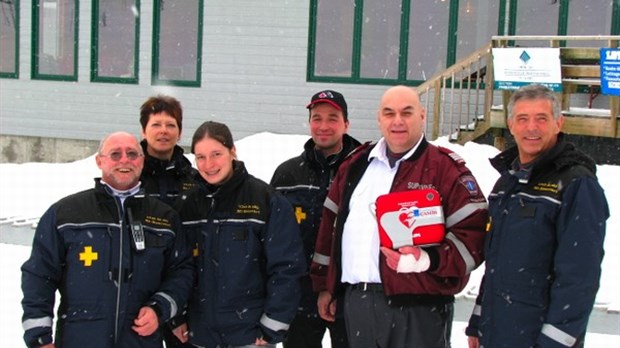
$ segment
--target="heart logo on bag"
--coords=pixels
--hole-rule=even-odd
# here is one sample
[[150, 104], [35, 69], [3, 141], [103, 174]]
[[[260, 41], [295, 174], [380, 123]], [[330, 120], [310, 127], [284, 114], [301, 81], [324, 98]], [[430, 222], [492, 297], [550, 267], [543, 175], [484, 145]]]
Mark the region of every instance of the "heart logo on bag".
[[400, 209], [400, 213], [398, 216], [399, 221], [405, 226], [408, 228], [411, 228], [415, 222], [415, 219], [413, 213], [407, 208], [402, 208]]

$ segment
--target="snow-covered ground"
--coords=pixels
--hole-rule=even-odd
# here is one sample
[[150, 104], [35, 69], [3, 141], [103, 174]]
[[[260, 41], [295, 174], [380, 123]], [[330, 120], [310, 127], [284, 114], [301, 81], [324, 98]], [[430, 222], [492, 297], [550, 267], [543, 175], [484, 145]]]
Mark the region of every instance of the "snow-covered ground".
[[[94, 178], [100, 175], [93, 156], [79, 161], [62, 164], [36, 163], [16, 164], [0, 164], [0, 224], [32, 225], [41, 214], [55, 201], [69, 194], [92, 187]], [[597, 167], [599, 181], [605, 190], [612, 214], [607, 223], [607, 234], [605, 244], [606, 255], [603, 264], [601, 286], [596, 301], [596, 310], [620, 311], [620, 301], [618, 296], [620, 289], [620, 213], [620, 166], [601, 165]], [[22, 347], [21, 311], [20, 266], [28, 257], [30, 250], [28, 246], [0, 244], [0, 306], [0, 347]], [[268, 182], [277, 165], [283, 161], [300, 153], [308, 135], [278, 135], [270, 133], [260, 133], [237, 141], [238, 157], [245, 162], [250, 173]], [[491, 146], [469, 143], [464, 146], [450, 143], [443, 137], [432, 143], [450, 148], [462, 156], [477, 179], [485, 195], [489, 193], [498, 176], [487, 160], [499, 152]], [[620, 335], [588, 333], [586, 347], [620, 347]], [[464, 332], [464, 321], [455, 321], [452, 338], [453, 348], [467, 348]], [[475, 296], [483, 267], [473, 273], [469, 284], [459, 296], [470, 298]], [[330, 347], [328, 342], [323, 347]]]

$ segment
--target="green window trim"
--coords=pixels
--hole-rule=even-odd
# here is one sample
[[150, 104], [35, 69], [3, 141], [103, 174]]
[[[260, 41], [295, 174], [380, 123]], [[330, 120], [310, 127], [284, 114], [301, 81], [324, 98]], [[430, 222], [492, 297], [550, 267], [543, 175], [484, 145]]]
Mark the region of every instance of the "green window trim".
[[[414, 86], [420, 85], [425, 80], [417, 80], [407, 79], [409, 41], [410, 13], [413, 2], [409, 0], [402, 0], [401, 4], [400, 37], [397, 78], [365, 78], [360, 76], [362, 49], [361, 44], [363, 17], [364, 0], [355, 0], [352, 48], [352, 65], [350, 77], [318, 76], [314, 73], [316, 57], [316, 39], [318, 4], [319, 0], [312, 0], [310, 8], [308, 51], [306, 80], [312, 82], [388, 85], [400, 84]], [[451, 65], [456, 61], [456, 48], [458, 41], [457, 34], [459, 10], [459, 0], [449, 0], [449, 22], [446, 28], [448, 32], [446, 46], [445, 68]], [[500, 8], [498, 28], [498, 34], [502, 30], [505, 17], [501, 10], [505, 8], [504, 3], [508, 0], [500, 0]]]
[[20, 0], [14, 0], [14, 35], [15, 50], [14, 55], [14, 63], [13, 72], [0, 72], [0, 78], [6, 78], [19, 79], [19, 49], [20, 47], [19, 42], [20, 34], [19, 36], [20, 20]]
[[[397, 78], [364, 78], [360, 76], [362, 49], [361, 45], [362, 39], [363, 11], [365, 0], [354, 0], [354, 16], [353, 23], [351, 67], [350, 77], [319, 75], [315, 73], [316, 66], [318, 13], [319, 0], [312, 0], [310, 6], [308, 45], [306, 80], [310, 82], [383, 85], [401, 84], [415, 86], [420, 85], [424, 80], [410, 80], [406, 78], [408, 65], [409, 23], [409, 12], [413, 4], [412, 0], [401, 0], [402, 13], [401, 18], [400, 48]], [[448, 31], [447, 40], [447, 46], [444, 69], [456, 63], [456, 57], [458, 41], [459, 3], [467, 0], [449, 0], [449, 21], [446, 27]], [[518, 0], [500, 0], [497, 26], [497, 35], [515, 35], [516, 31]], [[564, 35], [568, 32], [570, 0], [558, 0], [555, 5], [559, 6], [557, 34]], [[610, 35], [618, 35], [620, 31], [620, 1], [612, 1], [611, 26]], [[513, 41], [508, 45], [514, 45]]]
[[[134, 30], [134, 55], [132, 63], [133, 65], [133, 77], [121, 77], [99, 76], [99, 31], [98, 27], [99, 19], [99, 4], [100, 0], [92, 0], [92, 8], [91, 41], [91, 57], [90, 80], [92, 82], [114, 83], [125, 84], [138, 84], [139, 80], [139, 58], [140, 16], [136, 15], [135, 17]], [[134, 0], [137, 13], [140, 13], [141, 3], [140, 5], [140, 0]]]
[[620, 35], [620, 1], [615, 1], [613, 2], [612, 11], [611, 36], [612, 35]]
[[202, 67], [202, 53], [204, 0], [198, 0], [197, 26], [196, 61], [196, 77], [192, 80], [166, 79], [159, 77], [160, 73], [160, 34], [162, 29], [161, 26], [161, 4], [162, 0], [154, 0], [153, 5], [153, 24], [152, 47], [152, 58], [151, 85], [164, 85], [182, 87], [201, 87]]
[[60, 74], [48, 74], [40, 73], [39, 40], [39, 28], [40, 2], [37, 0], [32, 1], [32, 11], [31, 56], [31, 78], [34, 80], [71, 81], [78, 81], [78, 50], [79, 28], [79, 0], [73, 0], [74, 8], [74, 15], [73, 22], [74, 26], [73, 49], [73, 74], [62, 75]]
[[414, 81], [403, 79], [406, 75], [407, 61], [406, 47], [408, 46], [408, 32], [410, 0], [404, 0], [402, 5], [400, 43], [399, 68], [397, 79], [389, 79], [367, 78], [361, 77], [361, 41], [364, 5], [364, 0], [355, 0], [353, 25], [352, 56], [351, 77], [323, 76], [316, 76], [314, 73], [316, 50], [316, 34], [317, 24], [316, 19], [318, 11], [318, 0], [312, 0], [310, 8], [308, 49], [307, 62], [307, 72], [306, 77], [308, 81], [314, 82], [351, 84], [391, 85], [395, 84], [418, 85], [422, 83], [419, 81]]

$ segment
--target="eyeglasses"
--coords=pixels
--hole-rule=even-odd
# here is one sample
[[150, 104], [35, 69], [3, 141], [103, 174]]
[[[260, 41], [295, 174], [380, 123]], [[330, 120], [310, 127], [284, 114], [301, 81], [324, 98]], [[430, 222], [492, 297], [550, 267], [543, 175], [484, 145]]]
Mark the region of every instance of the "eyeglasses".
[[[107, 155], [104, 155], [100, 154], [101, 157], [107, 157], [116, 162], [121, 160], [123, 156], [123, 152], [119, 151], [114, 151]], [[125, 152], [124, 151], [125, 156], [130, 160], [132, 161], [142, 156], [142, 154], [137, 151], [130, 150]]]

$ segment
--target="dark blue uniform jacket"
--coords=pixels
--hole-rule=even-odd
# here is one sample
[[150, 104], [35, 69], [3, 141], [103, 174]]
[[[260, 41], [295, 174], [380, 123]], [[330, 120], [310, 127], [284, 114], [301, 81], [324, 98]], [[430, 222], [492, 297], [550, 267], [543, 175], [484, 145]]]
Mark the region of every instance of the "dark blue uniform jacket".
[[[325, 158], [315, 150], [315, 143], [311, 138], [306, 142], [303, 153], [280, 164], [275, 171], [271, 180], [271, 185], [288, 199], [295, 211], [296, 220], [301, 231], [307, 265], [311, 263], [314, 252], [318, 229], [320, 225], [324, 202], [332, 180], [338, 168], [348, 153], [354, 150], [360, 143], [346, 133], [343, 138], [343, 149], [338, 155]], [[301, 315], [318, 317], [317, 306], [317, 294], [313, 292], [310, 276], [306, 274], [302, 279], [302, 297], [299, 309]]]
[[[140, 308], [147, 305], [156, 310], [161, 324], [175, 315], [185, 304], [191, 290], [193, 271], [187, 242], [180, 231], [181, 225], [177, 213], [166, 204], [140, 194], [125, 198], [123, 210], [119, 200], [108, 193], [107, 188], [98, 181], [95, 188], [66, 197], [50, 207], [39, 221], [33, 242], [32, 254], [22, 267], [23, 310], [24, 339], [30, 347], [51, 342], [53, 314], [56, 290], [60, 293], [56, 327], [55, 343], [57, 348], [162, 347], [162, 338], [159, 330], [149, 337], [138, 336], [131, 328]], [[141, 224], [145, 237], [144, 250], [138, 250], [131, 236], [129, 211], [133, 222]]]
[[221, 186], [214, 187], [203, 181], [202, 186], [189, 193], [180, 206], [180, 212], [183, 224], [194, 247], [194, 256], [197, 274], [197, 283], [188, 306], [188, 319], [190, 342], [201, 347], [214, 347], [218, 345], [231, 345], [236, 346], [253, 344], [258, 337], [274, 343], [281, 341], [295, 315], [300, 296], [299, 281], [305, 270], [305, 263], [299, 230], [290, 204], [266, 183], [248, 174], [242, 162], [235, 161], [233, 176]]
[[582, 345], [588, 320], [599, 285], [606, 219], [610, 216], [605, 195], [595, 176], [596, 165], [590, 158], [578, 151], [560, 135], [558, 144], [534, 162], [530, 171], [515, 168], [516, 148], [509, 149], [491, 160], [501, 174], [489, 197], [490, 230], [487, 235], [485, 249], [486, 269], [475, 309], [467, 329], [468, 336], [479, 336], [482, 347], [577, 347]]

